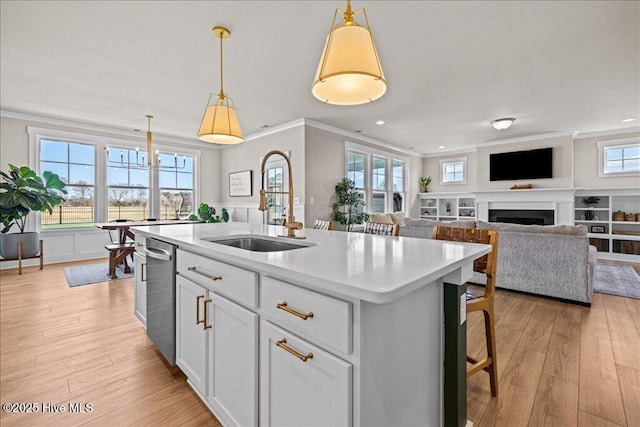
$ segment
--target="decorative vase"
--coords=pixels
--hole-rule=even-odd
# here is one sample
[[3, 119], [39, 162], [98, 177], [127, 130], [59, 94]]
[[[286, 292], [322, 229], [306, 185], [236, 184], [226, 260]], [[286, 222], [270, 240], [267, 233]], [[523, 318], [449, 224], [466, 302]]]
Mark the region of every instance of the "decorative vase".
[[40, 236], [38, 232], [26, 232], [24, 233], [9, 233], [0, 235], [0, 255], [6, 259], [18, 259], [18, 242], [22, 243], [22, 258], [28, 258], [36, 256], [39, 252], [39, 244]]
[[590, 209], [586, 209], [588, 210], [585, 210], [585, 219], [591, 221], [589, 220], [593, 220], [594, 215], [594, 211]]

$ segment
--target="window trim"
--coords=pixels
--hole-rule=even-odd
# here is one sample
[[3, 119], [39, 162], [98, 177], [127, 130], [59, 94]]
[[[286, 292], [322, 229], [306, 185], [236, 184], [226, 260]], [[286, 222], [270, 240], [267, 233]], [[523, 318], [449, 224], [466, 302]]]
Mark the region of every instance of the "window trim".
[[[27, 131], [29, 143], [29, 150], [28, 163], [30, 168], [34, 170], [40, 175], [40, 139], [50, 139], [85, 144], [90, 144], [96, 146], [95, 170], [94, 217], [96, 222], [106, 222], [108, 205], [106, 159], [105, 147], [120, 147], [132, 149], [136, 147], [145, 147], [144, 139], [130, 140], [107, 136], [102, 136], [79, 132], [59, 130], [33, 126], [27, 126]], [[173, 146], [160, 143], [154, 145], [153, 149], [162, 152], [175, 153], [189, 155], [194, 157], [193, 173], [194, 177], [194, 207], [199, 206], [200, 192], [200, 163], [202, 154], [201, 150], [179, 146]], [[75, 227], [71, 226], [58, 229], [41, 229], [41, 212], [36, 212], [27, 218], [27, 227], [38, 232], [63, 232], [88, 230], [88, 227]], [[154, 171], [151, 175], [153, 187], [149, 187], [150, 202], [155, 204], [155, 211], [159, 212], [160, 196], [152, 196], [152, 191], [159, 192], [158, 172]]]
[[371, 171], [373, 167], [373, 157], [384, 159], [386, 164], [385, 169], [385, 212], [393, 212], [393, 162], [404, 163], [404, 183], [403, 183], [405, 199], [403, 212], [407, 214], [409, 207], [407, 200], [409, 192], [408, 182], [410, 174], [410, 158], [398, 155], [389, 151], [385, 151], [359, 144], [348, 141], [345, 141], [344, 162], [344, 169], [343, 176], [348, 177], [348, 166], [347, 153], [352, 152], [365, 155], [365, 181], [365, 188], [358, 190], [363, 192], [366, 205], [365, 212], [370, 212], [373, 200], [373, 194], [383, 192], [380, 190], [373, 190], [373, 180]]
[[640, 137], [618, 140], [610, 140], [598, 141], [596, 145], [598, 152], [598, 177], [601, 178], [624, 177], [635, 176], [640, 176], [640, 170], [634, 171], [612, 172], [606, 172], [606, 150], [614, 148], [623, 148], [636, 146], [640, 146]]
[[[468, 157], [464, 156], [465, 157], [450, 158], [440, 159], [439, 162], [440, 167], [439, 170], [440, 185], [467, 185], [468, 165]], [[445, 181], [444, 178], [445, 173], [444, 172], [446, 165], [452, 164], [456, 164], [461, 162], [463, 168], [462, 175], [463, 175], [462, 180], [458, 181]]]

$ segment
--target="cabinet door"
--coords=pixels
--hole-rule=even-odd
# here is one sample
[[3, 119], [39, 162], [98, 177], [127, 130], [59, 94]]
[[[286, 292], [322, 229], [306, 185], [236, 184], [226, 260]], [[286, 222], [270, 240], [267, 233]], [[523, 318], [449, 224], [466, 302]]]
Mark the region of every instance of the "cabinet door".
[[213, 327], [211, 337], [210, 352], [212, 356], [209, 377], [209, 398], [217, 402], [237, 425], [246, 426], [254, 426], [258, 424], [258, 315], [214, 293], [211, 298], [213, 299], [213, 312], [210, 316]]
[[[204, 318], [204, 302], [207, 297], [207, 291], [200, 286], [180, 276], [176, 276], [176, 363], [188, 377], [193, 386], [203, 395], [206, 391], [206, 371], [208, 330], [204, 330], [203, 324], [196, 321]], [[196, 319], [198, 313], [200, 318]]]
[[[260, 321], [260, 424], [266, 426], [343, 426], [352, 424], [352, 365], [344, 361], [266, 321]], [[301, 356], [313, 355], [305, 362], [291, 352], [296, 352]]]
[[134, 313], [146, 328], [146, 257], [142, 256], [138, 253], [134, 253], [135, 275], [134, 302]]

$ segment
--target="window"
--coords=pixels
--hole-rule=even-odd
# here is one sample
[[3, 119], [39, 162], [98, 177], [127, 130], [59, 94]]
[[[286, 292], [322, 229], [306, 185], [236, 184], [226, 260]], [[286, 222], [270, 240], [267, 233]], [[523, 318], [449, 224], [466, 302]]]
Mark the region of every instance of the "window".
[[40, 144], [40, 177], [45, 170], [56, 174], [67, 184], [65, 202], [55, 207], [52, 214], [46, 212], [41, 215], [41, 228], [56, 228], [68, 226], [93, 225], [95, 214], [95, 163], [96, 151], [93, 145], [49, 139], [41, 139]]
[[640, 174], [640, 139], [632, 139], [630, 140], [608, 141], [598, 142], [599, 158], [599, 177], [636, 175]]
[[141, 220], [149, 217], [149, 179], [148, 170], [144, 168], [146, 160], [146, 152], [138, 151], [133, 149], [110, 147], [107, 157], [107, 197], [108, 203], [107, 220], [111, 221], [119, 219], [134, 220]]
[[447, 159], [440, 160], [440, 184], [444, 185], [451, 184], [466, 184], [466, 174], [467, 158], [463, 156], [463, 158]]
[[192, 156], [164, 153], [160, 152], [160, 159], [161, 168], [159, 172], [160, 204], [160, 219], [173, 219], [186, 217], [194, 211], [194, 176], [193, 171], [194, 159]]
[[[286, 217], [286, 213], [284, 208], [285, 198], [285, 194], [267, 194], [267, 204], [268, 208], [267, 215], [267, 223], [272, 224], [281, 225], [284, 217]], [[285, 191], [284, 182], [285, 169], [284, 165], [274, 166], [276, 165], [266, 168], [267, 184], [267, 191], [276, 191], [281, 192]]]
[[345, 146], [345, 163], [346, 177], [354, 181], [357, 189], [361, 190], [366, 205], [363, 210], [374, 213], [405, 211], [407, 165], [409, 159], [399, 158], [390, 153], [347, 142]]

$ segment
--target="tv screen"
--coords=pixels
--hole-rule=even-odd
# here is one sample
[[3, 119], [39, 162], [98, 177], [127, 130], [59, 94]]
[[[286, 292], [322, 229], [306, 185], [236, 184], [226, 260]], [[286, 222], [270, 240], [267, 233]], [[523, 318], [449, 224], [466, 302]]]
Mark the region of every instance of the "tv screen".
[[553, 148], [548, 148], [514, 152], [498, 153], [490, 155], [490, 181], [520, 180], [529, 179], [541, 179], [553, 177]]

